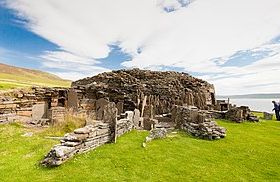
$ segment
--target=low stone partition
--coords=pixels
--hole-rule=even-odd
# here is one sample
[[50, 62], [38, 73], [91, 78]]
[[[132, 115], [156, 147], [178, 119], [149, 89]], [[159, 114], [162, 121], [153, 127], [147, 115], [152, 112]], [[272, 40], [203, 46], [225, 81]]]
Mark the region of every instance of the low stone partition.
[[41, 161], [41, 164], [45, 166], [58, 166], [60, 165], [68, 159], [72, 157], [76, 154], [83, 153], [90, 150], [94, 149], [106, 143], [108, 143], [112, 141], [113, 131], [111, 131], [111, 126], [107, 123], [106, 123], [99, 122], [94, 125], [90, 125], [86, 126], [83, 128], [76, 129], [73, 133], [69, 133], [64, 136], [60, 144], [54, 146], [51, 150], [45, 157], [43, 161]]
[[130, 121], [132, 120], [125, 119], [121, 119], [117, 121], [116, 124], [116, 137], [118, 137], [132, 130], [134, 126], [132, 122]]
[[224, 138], [226, 135], [226, 129], [222, 127], [218, 126], [216, 122], [212, 120], [211, 115], [194, 107], [182, 106], [175, 106], [172, 112], [172, 119], [176, 125], [176, 127], [181, 129], [196, 137], [204, 139], [208, 139], [210, 140]]
[[13, 122], [15, 117], [16, 117], [16, 114], [12, 113], [8, 114], [1, 114], [0, 117], [0, 125], [1, 123], [4, 124]]
[[225, 119], [239, 123], [246, 121], [257, 122], [259, 122], [259, 119], [251, 113], [249, 107], [245, 106], [242, 106], [238, 107], [232, 108], [225, 113]]
[[47, 118], [50, 119], [50, 123], [53, 124], [63, 122], [65, 119], [66, 111], [65, 107], [53, 107], [47, 111]]
[[134, 128], [134, 122], [137, 123], [139, 122], [139, 112], [135, 111], [127, 111], [121, 116], [124, 117], [117, 120], [117, 113], [113, 104], [108, 103], [103, 111], [106, 115], [105, 120], [101, 121], [96, 121], [92, 122], [93, 124], [74, 130], [74, 132], [66, 134], [62, 139], [60, 144], [54, 146], [51, 150], [45, 157], [41, 164], [45, 166], [58, 166], [70, 158], [77, 154], [83, 153], [96, 148], [106, 143], [116, 142], [117, 138], [118, 137], [130, 131]]

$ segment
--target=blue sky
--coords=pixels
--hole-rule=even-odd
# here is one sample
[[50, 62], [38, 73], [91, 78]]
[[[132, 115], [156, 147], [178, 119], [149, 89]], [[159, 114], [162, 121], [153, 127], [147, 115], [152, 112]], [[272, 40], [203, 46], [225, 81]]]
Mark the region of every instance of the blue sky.
[[61, 77], [73, 80], [111, 70], [136, 67], [146, 69], [184, 71], [215, 84], [217, 92], [221, 94], [231, 94], [265, 92], [273, 92], [280, 81], [273, 79], [280, 74], [280, 24], [279, 20], [280, 14], [280, 2], [276, 0], [267, 1], [263, 0], [256, 1], [250, 0], [245, 2], [241, 0], [145, 0], [141, 1], [133, 0], [98, 0], [94, 1], [84, 0], [83, 2], [62, 0], [58, 1], [50, 0], [40, 0], [36, 1], [24, 0], [0, 0], [0, 62], [16, 66], [43, 70], [56, 74]]
[[[17, 13], [1, 4], [0, 9], [0, 52], [2, 53], [0, 58], [0, 62], [16, 66], [43, 70], [46, 71], [58, 71], [63, 69], [51, 68], [46, 68], [42, 66], [42, 59], [40, 59], [40, 55], [47, 51], [55, 51], [59, 50], [59, 46], [36, 34], [31, 31], [25, 25], [26, 21], [15, 14]], [[130, 55], [122, 51], [118, 44], [108, 45], [111, 51], [107, 57], [98, 59], [97, 60], [101, 62], [97, 64], [102, 67], [109, 69], [118, 69], [125, 68], [120, 64], [124, 61], [127, 61], [131, 59]]]

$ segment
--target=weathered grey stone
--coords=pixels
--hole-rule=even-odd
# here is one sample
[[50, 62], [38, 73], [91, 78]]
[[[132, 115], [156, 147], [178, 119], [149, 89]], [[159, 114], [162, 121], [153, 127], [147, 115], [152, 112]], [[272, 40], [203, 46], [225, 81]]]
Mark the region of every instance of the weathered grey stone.
[[27, 132], [22, 135], [24, 137], [32, 137], [33, 136], [33, 132]]
[[77, 134], [86, 134], [90, 133], [90, 132], [89, 128], [85, 127], [83, 128], [79, 128], [74, 130], [74, 133]]
[[141, 127], [141, 122], [139, 127], [140, 115], [140, 111], [137, 109], [135, 109], [134, 112], [133, 121], [134, 125], [136, 128]]
[[76, 91], [72, 88], [70, 89], [69, 89], [68, 93], [68, 97], [67, 101], [68, 100], [67, 104], [68, 108], [70, 108], [77, 109], [78, 107], [78, 95]]
[[97, 134], [95, 135], [102, 135], [107, 134], [111, 131], [110, 130], [106, 128], [107, 129], [101, 129], [97, 130]]
[[107, 99], [103, 98], [99, 99], [96, 101], [96, 119], [99, 120], [103, 120], [104, 118], [104, 107], [109, 104], [109, 101]]
[[109, 103], [105, 106], [104, 107], [103, 114], [104, 112], [103, 121], [106, 123], [115, 123], [115, 122], [117, 118], [117, 109], [115, 103], [111, 102]]
[[120, 101], [116, 104], [116, 106], [118, 110], [118, 114], [119, 116], [122, 112], [123, 114], [123, 103], [124, 102]]
[[77, 142], [67, 141], [62, 144], [69, 147], [74, 147], [81, 144], [81, 142]]
[[258, 122], [259, 120], [258, 118], [251, 113], [249, 107], [245, 106], [242, 106], [238, 107], [232, 108], [225, 113], [225, 119], [233, 121], [239, 123], [246, 121]]
[[66, 134], [63, 139], [63, 140], [68, 141], [82, 141], [86, 139], [89, 135], [87, 134], [81, 134], [69, 133], [71, 134]]
[[152, 130], [151, 130], [149, 135], [150, 136], [146, 137], [145, 141], [148, 142], [152, 141], [150, 140], [165, 138], [167, 134], [167, 130], [164, 128], [157, 128]]
[[75, 149], [74, 147], [70, 147], [58, 145], [59, 146], [55, 146], [53, 149], [55, 152], [56, 157], [61, 158], [65, 156], [65, 155], [70, 153], [74, 151]]
[[263, 114], [263, 118], [266, 120], [272, 120], [273, 116], [273, 114], [265, 112]]
[[125, 112], [126, 118], [126, 119], [130, 120], [128, 121], [131, 122], [133, 123], [134, 112], [132, 111], [127, 111]]

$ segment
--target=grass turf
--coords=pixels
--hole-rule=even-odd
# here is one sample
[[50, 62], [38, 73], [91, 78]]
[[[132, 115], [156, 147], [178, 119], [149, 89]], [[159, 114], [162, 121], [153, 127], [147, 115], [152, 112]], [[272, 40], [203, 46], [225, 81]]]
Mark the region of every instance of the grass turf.
[[218, 121], [219, 124], [227, 128], [227, 138], [216, 141], [209, 141], [196, 139], [186, 134], [180, 132], [165, 139], [161, 140], [155, 140], [148, 144], [146, 148], [142, 148], [141, 145], [148, 132], [138, 131], [133, 131], [122, 136], [118, 140], [116, 144], [107, 144], [93, 151], [75, 157], [59, 167], [55, 168], [43, 168], [37, 164], [57, 141], [50, 140], [44, 138], [44, 132], [37, 132], [31, 137], [26, 137], [20, 136], [27, 130], [15, 124], [9, 125], [0, 125], [0, 181], [114, 181], [280, 181], [280, 122], [272, 121], [262, 121], [259, 123], [247, 123], [237, 124], [226, 121]]

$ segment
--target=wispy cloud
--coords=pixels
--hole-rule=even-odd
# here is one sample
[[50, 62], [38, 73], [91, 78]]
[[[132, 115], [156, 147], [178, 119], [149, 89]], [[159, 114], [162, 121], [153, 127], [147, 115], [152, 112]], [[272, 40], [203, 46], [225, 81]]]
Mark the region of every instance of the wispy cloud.
[[[263, 78], [267, 74], [272, 75], [268, 70], [272, 68], [280, 73], [280, 68], [272, 66], [279, 63], [279, 57], [275, 54], [263, 57], [259, 60], [255, 60], [244, 65], [228, 66], [221, 67], [233, 55], [239, 51], [250, 50], [261, 47], [270, 40], [274, 39], [279, 35], [280, 27], [280, 0], [274, 0], [245, 0], [198, 0], [194, 1], [180, 0], [100, 0], [83, 0], [79, 1], [59, 0], [38, 0], [34, 1], [26, 0], [7, 0], [8, 6], [18, 12], [25, 19], [29, 20], [27, 25], [31, 31], [58, 45], [62, 51], [54, 52], [47, 52], [41, 57], [45, 60], [44, 65], [50, 67], [57, 65], [63, 69], [72, 71], [72, 67], [77, 65], [76, 72], [94, 69], [106, 69], [97, 67], [97, 59], [107, 57], [111, 51], [109, 45], [118, 42], [121, 49], [132, 56], [132, 60], [123, 62], [122, 66], [145, 68], [159, 66], [164, 67], [179, 67], [189, 72], [206, 73], [213, 73], [203, 77], [214, 82], [221, 93], [245, 92], [252, 92], [256, 91], [247, 88], [249, 82], [267, 83], [273, 77]], [[236, 73], [244, 75], [237, 80]], [[272, 82], [280, 85], [280, 80]], [[268, 52], [275, 47], [269, 46]], [[267, 90], [260, 86], [261, 91]], [[219, 61], [215, 58], [225, 58]]]

